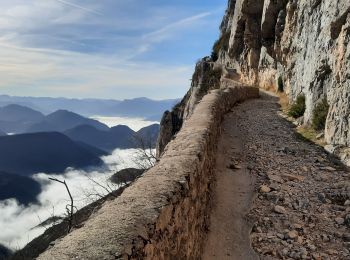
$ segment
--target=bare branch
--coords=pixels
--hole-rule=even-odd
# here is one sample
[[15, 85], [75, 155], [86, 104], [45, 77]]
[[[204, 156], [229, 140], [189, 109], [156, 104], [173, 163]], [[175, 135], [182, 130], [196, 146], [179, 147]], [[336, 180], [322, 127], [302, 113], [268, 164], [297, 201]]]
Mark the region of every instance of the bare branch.
[[105, 195], [110, 194], [113, 196], [116, 196], [113, 193], [114, 189], [111, 188], [108, 184], [107, 182], [106, 185], [106, 186], [100, 183], [89, 176], [87, 175], [85, 175], [89, 180], [98, 186], [106, 191], [108, 193]]
[[[74, 207], [74, 201], [68, 186], [65, 180], [63, 181], [61, 181], [55, 178], [49, 178], [50, 180], [55, 181], [64, 185], [66, 185], [65, 186], [70, 198], [71, 204], [66, 205], [66, 207], [68, 218], [68, 232], [69, 234], [71, 230], [73, 225]], [[70, 205], [70, 210], [69, 208]]]
[[153, 148], [154, 144], [151, 136], [146, 137], [146, 138], [136, 134], [133, 137], [137, 151], [136, 158], [133, 162], [139, 167], [146, 170], [154, 166], [156, 162], [157, 161], [155, 152]]

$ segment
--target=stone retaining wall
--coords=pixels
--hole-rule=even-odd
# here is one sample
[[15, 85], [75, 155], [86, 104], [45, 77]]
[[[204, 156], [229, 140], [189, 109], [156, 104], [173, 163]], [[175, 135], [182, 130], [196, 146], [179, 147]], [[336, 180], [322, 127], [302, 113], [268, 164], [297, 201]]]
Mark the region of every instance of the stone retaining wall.
[[238, 102], [260, 96], [257, 88], [235, 85], [218, 90], [211, 91], [196, 107], [192, 116], [186, 121], [174, 140], [169, 143], [159, 163], [128, 188], [124, 192], [119, 198], [108, 202], [86, 222], [82, 228], [74, 230], [71, 234], [56, 242], [54, 246], [41, 255], [38, 259], [175, 259], [200, 259], [209, 221], [211, 194], [211, 186], [215, 178], [214, 173], [215, 157], [217, 141], [220, 134], [220, 127], [223, 115]]

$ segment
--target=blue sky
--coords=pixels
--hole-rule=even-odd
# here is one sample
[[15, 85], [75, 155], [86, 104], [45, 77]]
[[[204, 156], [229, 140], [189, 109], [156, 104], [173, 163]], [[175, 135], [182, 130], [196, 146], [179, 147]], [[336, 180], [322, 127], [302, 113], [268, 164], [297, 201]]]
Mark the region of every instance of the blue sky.
[[122, 99], [143, 96], [158, 99], [183, 97], [189, 86], [195, 63], [200, 58], [209, 54], [214, 41], [218, 38], [219, 26], [228, 0], [98, 0], [0, 0], [0, 94], [27, 96], [59, 96], [79, 98], [89, 97]]

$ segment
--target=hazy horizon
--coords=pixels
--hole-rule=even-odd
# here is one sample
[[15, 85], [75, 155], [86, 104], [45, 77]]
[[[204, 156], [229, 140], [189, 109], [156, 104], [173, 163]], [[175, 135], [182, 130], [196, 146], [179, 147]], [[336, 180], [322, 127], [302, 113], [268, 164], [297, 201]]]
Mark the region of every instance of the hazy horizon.
[[5, 93], [0, 93], [0, 97], [4, 97], [4, 96], [8, 97], [21, 98], [37, 98], [58, 99], [77, 100], [96, 100], [115, 101], [122, 101], [140, 99], [148, 99], [153, 101], [157, 101], [176, 100], [180, 99], [183, 97], [166, 98], [162, 99], [162, 98], [157, 99], [150, 96], [151, 97], [143, 96], [138, 96], [127, 98], [120, 99], [116, 98], [96, 98], [90, 97], [92, 98], [77, 97], [59, 96], [51, 96], [47, 95], [43, 96], [39, 94], [37, 95], [13, 95]]
[[158, 124], [161, 122], [157, 121], [154, 121], [146, 120], [142, 118], [119, 117], [114, 116], [94, 116], [90, 117], [90, 118], [98, 121], [110, 127], [114, 127], [120, 125], [126, 125], [131, 129], [134, 131], [138, 131], [143, 128], [149, 126], [153, 124]]

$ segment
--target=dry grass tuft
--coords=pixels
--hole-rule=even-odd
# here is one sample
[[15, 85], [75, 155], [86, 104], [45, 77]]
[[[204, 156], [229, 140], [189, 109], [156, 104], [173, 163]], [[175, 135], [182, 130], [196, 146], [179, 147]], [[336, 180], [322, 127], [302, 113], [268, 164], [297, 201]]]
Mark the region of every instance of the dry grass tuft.
[[[296, 130], [301, 136], [307, 140], [308, 140], [321, 146], [325, 146], [326, 144], [324, 138], [317, 138], [320, 132], [316, 130], [310, 126], [300, 126], [296, 128]], [[290, 110], [290, 106], [289, 99], [286, 93], [277, 93], [283, 114], [286, 115], [286, 119], [291, 122], [294, 122], [295, 120], [294, 118], [288, 115], [288, 113]]]
[[325, 146], [326, 144], [326, 143], [323, 137], [321, 138], [317, 138], [317, 137], [319, 134], [320, 133], [311, 127], [309, 126], [301, 126], [296, 129], [299, 134], [300, 134], [306, 139], [321, 146]]

